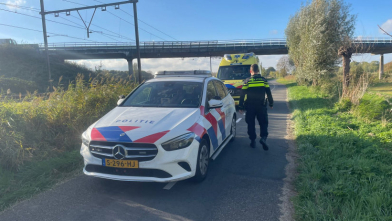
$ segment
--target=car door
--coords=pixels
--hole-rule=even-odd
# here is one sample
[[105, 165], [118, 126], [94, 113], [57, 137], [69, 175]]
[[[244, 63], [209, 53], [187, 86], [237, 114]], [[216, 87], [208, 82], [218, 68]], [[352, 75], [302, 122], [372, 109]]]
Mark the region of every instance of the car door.
[[[214, 79], [207, 82], [206, 98], [206, 101], [204, 113], [204, 117], [206, 121], [205, 126], [206, 129], [211, 141], [211, 148], [210, 153], [212, 154], [221, 145], [223, 140], [222, 139], [222, 126], [218, 126], [223, 123], [222, 122], [220, 111], [220, 108], [210, 108], [209, 105], [208, 101], [212, 99], [222, 100], [217, 91], [214, 83]], [[226, 131], [224, 129], [223, 131], [223, 135], [226, 135]]]
[[232, 117], [233, 116], [232, 109], [230, 108], [233, 101], [227, 90], [226, 86], [220, 81], [216, 80], [214, 80], [214, 84], [218, 94], [222, 99], [223, 104], [222, 108], [216, 110], [220, 113], [222, 119], [221, 124], [222, 130], [226, 131], [225, 132], [222, 136], [222, 140], [225, 140], [230, 134], [231, 123]]

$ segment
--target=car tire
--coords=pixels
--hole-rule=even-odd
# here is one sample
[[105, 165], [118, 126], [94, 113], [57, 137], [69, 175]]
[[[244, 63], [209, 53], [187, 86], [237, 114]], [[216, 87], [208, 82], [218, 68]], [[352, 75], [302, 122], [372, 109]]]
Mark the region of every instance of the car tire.
[[202, 139], [200, 143], [199, 148], [197, 159], [196, 170], [195, 176], [193, 178], [194, 181], [197, 182], [201, 182], [206, 178], [208, 171], [209, 162], [210, 158], [209, 153], [210, 152], [209, 149], [210, 149], [207, 140], [203, 139]]
[[231, 142], [233, 142], [235, 140], [236, 134], [236, 120], [235, 116], [233, 116], [232, 120], [231, 131], [230, 129], [230, 134], [233, 135], [233, 136], [230, 141]]

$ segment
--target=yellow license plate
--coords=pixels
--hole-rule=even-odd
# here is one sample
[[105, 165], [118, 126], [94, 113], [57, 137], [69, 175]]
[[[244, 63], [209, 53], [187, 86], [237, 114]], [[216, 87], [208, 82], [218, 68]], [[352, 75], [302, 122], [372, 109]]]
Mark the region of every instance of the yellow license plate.
[[124, 168], [139, 168], [138, 161], [136, 160], [120, 160], [108, 159], [104, 159], [103, 164], [103, 166], [109, 167]]

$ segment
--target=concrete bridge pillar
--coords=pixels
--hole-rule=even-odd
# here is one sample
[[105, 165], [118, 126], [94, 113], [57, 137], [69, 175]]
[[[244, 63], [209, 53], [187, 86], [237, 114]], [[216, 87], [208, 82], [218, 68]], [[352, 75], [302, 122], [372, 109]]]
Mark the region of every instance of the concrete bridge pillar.
[[136, 80], [135, 79], [133, 68], [133, 58], [126, 58], [127, 62], [128, 62], [128, 66], [129, 76], [130, 76], [132, 80]]
[[380, 54], [379, 70], [379, 79], [381, 80], [383, 76], [384, 72], [384, 58], [383, 54]]

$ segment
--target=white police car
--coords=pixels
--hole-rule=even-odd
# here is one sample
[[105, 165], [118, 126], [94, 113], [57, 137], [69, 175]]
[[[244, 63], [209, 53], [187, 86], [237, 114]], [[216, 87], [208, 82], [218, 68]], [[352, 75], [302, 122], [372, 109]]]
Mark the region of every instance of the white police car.
[[142, 181], [165, 182], [176, 181], [194, 177], [196, 181], [201, 181], [206, 177], [210, 158], [215, 158], [230, 140], [234, 140], [236, 133], [236, 114], [234, 101], [221, 81], [211, 76], [211, 71], [167, 71], [157, 72], [156, 77], [140, 85], [127, 96], [119, 100], [117, 106], [85, 131], [82, 136], [81, 154], [84, 158], [84, 174], [108, 179], [128, 181]]

